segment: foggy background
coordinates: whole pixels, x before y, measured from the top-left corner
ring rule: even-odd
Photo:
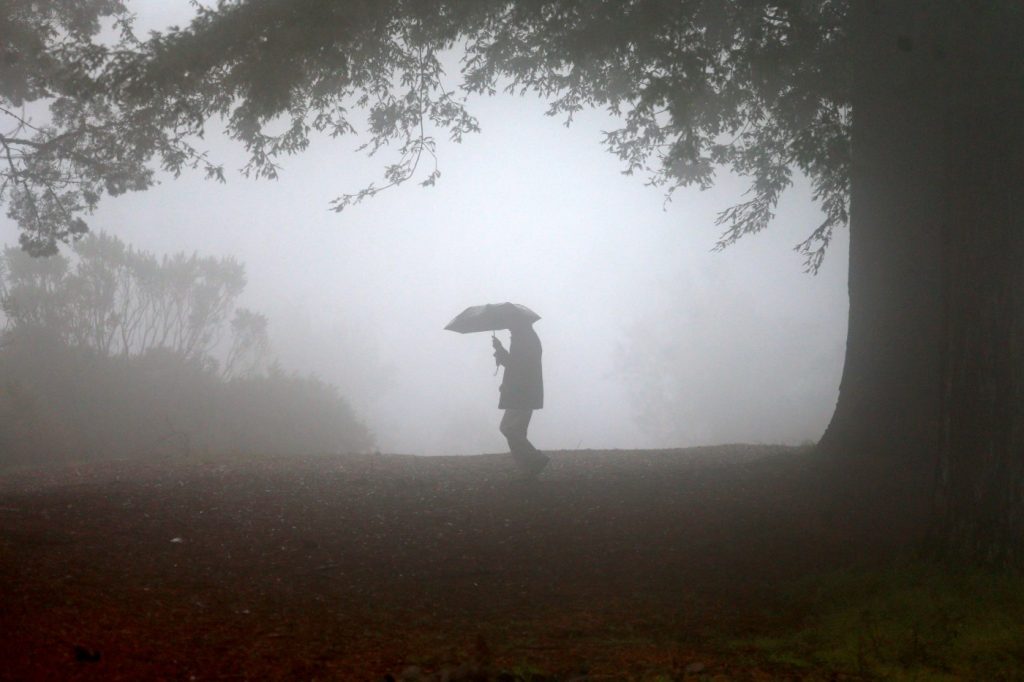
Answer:
[[[502,96],[469,101],[483,131],[457,144],[439,143],[440,181],[431,189],[407,183],[336,215],[328,210],[328,200],[380,180],[388,150],[371,159],[354,152],[358,138],[319,139],[301,156],[284,159],[279,181],[250,181],[231,171],[245,164],[244,151],[216,135],[221,124],[210,121],[206,148],[229,172],[226,186],[190,174],[139,194],[104,200],[89,225],[156,254],[181,251],[234,256],[245,264],[249,283],[239,302],[268,316],[273,355],[285,369],[314,374],[335,385],[375,434],[380,451],[424,454],[493,452],[507,449],[498,429],[498,387],[488,334],[458,335],[442,329],[465,306],[505,300],[526,304],[543,317],[535,326],[544,346],[545,409],[533,415],[530,440],[542,449],[672,447],[725,442],[798,443],[819,438],[835,405],[846,331],[847,232],[838,232],[819,276],[803,274],[801,258],[791,250],[822,220],[804,182],[785,194],[772,228],[720,253],[709,253],[719,233],[714,214],[740,200],[745,182],[722,174],[713,191],[679,191],[666,206],[660,190],[644,186],[644,178],[622,176],[620,162],[600,146],[600,131],[617,125],[600,111],[580,114],[570,129],[545,115],[541,100]],[[140,31],[188,21],[188,3],[133,2]],[[0,241],[14,245],[18,231],[4,218]]]

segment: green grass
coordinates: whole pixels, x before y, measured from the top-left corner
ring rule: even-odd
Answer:
[[[807,671],[833,671],[879,680],[1024,680],[1024,575],[980,570],[952,569],[922,562],[903,563],[884,571],[838,573],[799,583],[792,596],[795,612],[804,614],[799,623],[730,643],[730,648],[761,661]]]

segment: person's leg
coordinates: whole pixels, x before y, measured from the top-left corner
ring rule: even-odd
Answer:
[[[506,409],[499,427],[502,434],[506,437],[511,452],[517,456],[529,452],[533,449],[527,438],[528,427],[532,414],[532,410],[514,409]]]
[[[506,409],[500,427],[501,431],[508,441],[511,452],[515,462],[522,471],[529,476],[536,476],[548,462],[548,457],[535,448],[527,438],[528,427],[532,416],[532,409]]]

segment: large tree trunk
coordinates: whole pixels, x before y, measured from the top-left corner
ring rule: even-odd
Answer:
[[[1024,7],[1010,0],[867,0],[855,3],[854,24],[858,57],[854,95],[854,159],[851,215],[850,324],[846,363],[836,412],[821,445],[828,450],[912,461],[917,454],[939,465],[933,540],[951,554],[990,561],[1020,560],[1024,544],[1024,202],[1024,52],[1020,45],[1024,24]]]
[[[941,270],[945,132],[939,73],[945,68],[932,51],[920,14],[925,0],[854,0],[851,19],[851,38],[853,42],[853,134],[849,282],[849,322],[845,364],[835,414],[820,444],[822,450],[864,456],[914,458],[937,451],[940,427],[942,327]]]
[[[949,32],[955,89],[949,95],[950,138],[945,247],[946,326],[939,489],[935,540],[949,553],[990,562],[1020,562],[1024,557],[1024,46],[1024,7],[1018,2],[989,0],[985,3],[966,3],[969,10],[958,13]]]

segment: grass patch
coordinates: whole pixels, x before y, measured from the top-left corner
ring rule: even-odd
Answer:
[[[772,664],[809,671],[826,670],[876,679],[899,680],[1024,679],[1024,575],[975,569],[956,569],[923,562],[908,562],[880,571],[845,571],[799,582],[791,597],[798,613],[805,614],[799,622],[731,643],[732,650]]]

